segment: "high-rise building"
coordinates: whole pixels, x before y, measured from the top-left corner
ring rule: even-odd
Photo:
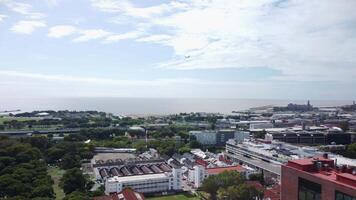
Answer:
[[[334,160],[328,158],[327,154],[321,157],[295,160],[291,160],[286,164],[282,166],[281,177],[281,200],[352,200],[356,200],[356,170],[354,167],[346,166],[336,167]]]

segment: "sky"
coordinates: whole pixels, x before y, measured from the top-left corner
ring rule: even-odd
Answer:
[[[0,0],[0,97],[10,98],[51,97],[124,97],[183,98],[245,98],[268,99],[335,99],[352,100],[356,98],[356,0],[173,0],[169,1],[155,0]]]

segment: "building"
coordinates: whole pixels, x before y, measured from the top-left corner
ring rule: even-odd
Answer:
[[[215,145],[217,140],[217,132],[213,130],[206,130],[202,131],[191,131],[189,132],[190,138],[194,138],[191,136],[194,136],[197,141],[201,144],[206,145]]]
[[[237,131],[230,129],[224,129],[220,130],[213,130],[195,131],[191,131],[189,132],[190,136],[194,136],[198,142],[204,145],[213,145],[224,146],[226,142],[230,139],[234,139],[240,141],[242,141],[249,138],[249,133],[247,132],[241,131]]]
[[[93,200],[143,200],[145,199],[143,195],[143,194],[137,192],[129,188],[126,188],[121,191],[123,192],[117,193],[113,193],[109,195],[104,196],[94,197]]]
[[[350,144],[351,142],[351,134],[349,133],[337,133],[317,132],[313,132],[307,131],[295,132],[290,131],[286,132],[272,133],[267,133],[265,137],[269,139],[279,140],[280,141],[295,144],[323,144],[321,145],[327,144],[325,145],[332,144]]]
[[[181,190],[181,165],[173,160],[166,161],[159,159],[154,160],[129,160],[117,162],[97,164],[93,165],[97,180],[104,182],[105,186],[105,193],[108,194],[121,192],[125,188],[129,187],[140,193],[155,193],[173,191]]]
[[[233,166],[219,167],[207,168],[201,165],[197,165],[188,171],[188,181],[192,183],[193,183],[194,187],[197,188],[201,187],[202,184],[205,178],[209,177],[211,175],[216,175],[221,173],[225,171],[236,171],[240,173],[243,176],[247,178],[251,173],[255,173],[255,171],[254,170],[250,170],[247,168],[242,167],[244,166],[238,165]]]
[[[334,160],[328,158],[328,154],[324,154],[324,156],[320,157],[295,160],[291,160],[286,164],[282,166],[281,177],[281,200],[289,200],[293,199],[302,200],[356,200],[356,169],[351,167],[343,166],[342,167],[336,166]]]

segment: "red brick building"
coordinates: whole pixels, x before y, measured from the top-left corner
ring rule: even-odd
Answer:
[[[345,166],[341,167],[336,167],[333,160],[329,159],[327,155],[322,156],[324,157],[296,160],[290,160],[287,164],[282,166],[281,177],[281,200],[356,200],[356,169],[354,168]]]

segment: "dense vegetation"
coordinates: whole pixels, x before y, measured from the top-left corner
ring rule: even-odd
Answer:
[[[52,187],[52,180],[47,174],[46,162],[44,160],[44,156],[38,148],[28,143],[18,141],[4,137],[0,137],[0,198],[25,200],[26,199],[51,199],[55,196]]]
[[[210,194],[210,198],[213,200],[217,199],[218,200],[251,200],[262,199],[263,195],[263,192],[256,189],[255,187],[247,185],[243,176],[235,171],[226,171],[216,175],[212,175],[207,178],[203,181],[202,190]]]

